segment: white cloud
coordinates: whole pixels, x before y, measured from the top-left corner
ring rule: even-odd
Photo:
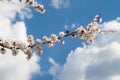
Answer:
[[[66,30],[73,29],[74,29],[80,26],[78,23],[73,23],[70,25],[65,24],[64,27]]]
[[[24,17],[31,18],[32,17],[31,10],[27,7],[25,3],[21,3],[16,0],[12,0],[11,2],[0,2],[0,10],[1,16],[0,17],[4,16],[5,17],[13,19],[11,18],[15,19],[13,18],[17,15],[15,14],[19,15],[19,17],[23,19]],[[29,15],[28,16],[28,14],[29,14]]]
[[[58,9],[62,8],[66,8],[70,6],[70,0],[51,0],[51,4],[54,8]]]
[[[66,29],[68,29],[68,25],[65,24],[64,27]]]
[[[49,61],[52,65],[52,66],[49,71],[49,75],[50,73],[53,77],[54,75],[53,80],[56,80],[58,76],[60,73],[59,69],[60,70],[61,70],[60,67],[60,65],[55,62],[54,59],[50,58],[49,57]]]
[[[113,76],[109,79],[112,80],[119,80],[120,78],[120,76],[118,75],[114,76]]]
[[[71,28],[75,28],[76,26],[76,24],[74,22],[71,26]]]
[[[0,54],[0,80],[30,80],[32,76],[33,72],[34,74],[37,73],[41,73],[40,71],[40,67],[38,63],[39,59],[34,53],[34,56],[30,59],[32,60],[28,61],[26,59],[26,55],[23,55],[25,54],[21,52],[17,55],[19,56],[12,56],[11,52],[8,49],[7,52],[5,55]],[[26,7],[26,5],[25,4],[16,2],[16,4],[12,3],[7,3],[7,2],[5,3],[0,3],[0,37],[3,37],[4,39],[17,40],[23,41],[26,42],[27,36],[26,31],[26,27],[24,22],[23,21],[19,21],[15,20],[18,13],[24,20],[24,16],[25,18],[27,13],[28,14],[30,11],[30,9]],[[31,17],[31,12],[29,16],[26,17]]]
[[[53,78],[54,76],[55,75],[56,80],[116,80],[120,79],[120,60],[120,37],[119,39],[120,33],[120,21],[118,17],[117,19],[112,21],[106,22],[100,25],[103,29],[114,29],[118,31],[119,32],[113,33],[109,33],[104,35],[100,35],[98,39],[96,40],[95,44],[91,45],[87,50],[81,47],[78,47],[75,51],[71,51],[68,56],[66,60],[66,61],[63,66],[58,66],[60,67],[59,69],[61,70],[55,70],[54,68],[54,71],[59,71],[61,72],[57,75],[57,79],[56,76],[56,74],[53,75],[52,73]],[[50,68],[51,69],[53,66]],[[55,64],[57,64],[56,62]],[[54,67],[56,67],[55,65]]]

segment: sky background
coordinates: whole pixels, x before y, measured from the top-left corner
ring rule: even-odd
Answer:
[[[102,13],[102,17],[103,21],[99,26],[106,30],[114,29],[118,31],[117,33],[102,35],[97,36],[97,39],[96,39],[94,44],[89,46],[87,50],[83,48],[83,46],[84,40],[80,40],[79,38],[72,39],[71,37],[64,39],[66,43],[62,45],[58,43],[57,42],[53,48],[46,47],[48,46],[43,45],[43,55],[39,56],[34,53],[34,57],[32,57],[30,61],[26,60],[25,56],[21,51],[21,54],[15,57],[9,55],[10,51],[8,51],[6,55],[0,55],[0,76],[0,80],[55,80],[119,80],[120,78],[120,37],[119,39],[120,33],[120,15],[119,6],[120,0],[107,0],[103,1],[97,0],[35,0],[44,5],[45,9],[49,10],[48,11],[47,13],[43,14],[37,12],[32,8],[25,4],[21,3],[14,3],[16,4],[10,3],[0,3],[0,35],[5,38],[7,38],[13,40],[20,40],[24,41],[26,40],[26,36],[32,34],[35,38],[42,38],[41,35],[45,35],[49,37],[51,33],[52,34],[57,34],[61,31],[65,31],[68,30],[73,31],[81,25],[85,27],[93,20],[94,16],[100,13]],[[8,77],[5,76],[7,75]]]

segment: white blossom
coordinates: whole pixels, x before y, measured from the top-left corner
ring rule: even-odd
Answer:
[[[93,21],[94,22],[100,23],[102,21],[102,17],[101,19],[100,16],[101,14],[97,15],[96,15]]]
[[[38,4],[39,5],[35,6],[35,10],[41,13],[46,13],[48,11],[44,9],[44,5]]]
[[[31,35],[28,36],[28,41],[30,46],[34,45],[34,37]]]
[[[44,53],[43,52],[42,48],[38,48],[38,53],[40,54]]]
[[[101,17],[99,22],[101,23],[102,22],[102,18]]]
[[[44,36],[42,37],[44,41],[48,41],[50,39],[46,36]]]
[[[38,39],[36,39],[36,41],[38,45],[42,45],[43,44],[42,40]]]
[[[4,40],[3,43],[3,45],[7,47],[8,48],[10,48],[12,44],[11,45],[11,41],[7,40]]]
[[[77,27],[76,33],[77,32],[79,38],[81,39],[85,39],[86,35],[86,31],[81,25],[78,29]]]
[[[38,52],[38,53],[42,54],[43,52],[42,48],[40,48],[42,47],[37,44],[35,47],[35,48]]]
[[[50,40],[52,39],[45,36],[43,36],[44,43],[49,47],[53,47],[54,45],[54,41],[52,40]]]
[[[80,34],[86,33],[85,27],[84,29],[81,25],[80,27],[76,29],[77,33]]]
[[[98,18],[99,16],[100,15],[96,15],[94,19]]]
[[[100,30],[102,29],[98,28],[96,29],[97,33],[100,33],[102,31]]]
[[[35,5],[35,1],[33,0],[31,0],[33,1],[29,0],[28,4],[32,7],[36,6]]]
[[[54,42],[58,41],[58,36],[55,34],[51,34],[50,38],[52,38],[50,39],[54,41]]]
[[[39,51],[37,52],[41,54],[43,53],[43,51],[41,47],[43,43],[40,39],[36,39],[37,45],[36,43],[35,50]]]
[[[65,43],[65,41],[61,40],[61,44],[64,45]]]
[[[34,54],[28,54],[27,56],[27,60],[30,60],[33,55]]]
[[[36,2],[34,2],[34,8],[38,6],[38,3]]]
[[[65,35],[65,33],[63,32],[59,32],[59,36],[61,37],[64,37]]]
[[[32,52],[31,48],[27,48],[25,52],[26,55],[32,54]]]
[[[38,4],[35,2],[34,1],[34,6],[32,6],[36,9],[35,10],[41,13],[46,13],[48,11],[44,9],[44,5]]]
[[[0,48],[0,52],[1,54],[5,54],[6,53],[6,49],[4,48]]]
[[[3,40],[4,39],[0,38],[0,44],[3,44]]]
[[[46,45],[49,47],[53,47],[54,45],[54,41],[50,40],[48,40],[47,42],[46,40]]]
[[[25,52],[26,47],[27,49],[27,44],[23,42],[19,41],[16,43],[16,46],[21,49],[21,51]]]
[[[18,55],[19,51],[15,48],[10,49],[12,50],[12,55],[14,56]]]
[[[31,48],[27,48],[25,52],[25,53],[27,56],[27,60],[29,60],[32,56],[33,55],[32,52]]]

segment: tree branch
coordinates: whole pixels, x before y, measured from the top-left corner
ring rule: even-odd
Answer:
[[[35,51],[36,51],[40,54],[42,54],[43,50],[42,49],[42,45],[45,45],[49,47],[54,47],[54,46],[56,42],[60,42],[62,44],[66,43],[64,42],[66,41],[62,40],[62,38],[67,37],[74,37],[72,38],[79,37],[81,39],[82,39],[86,40],[87,44],[90,43],[88,44],[93,44],[97,34],[106,33],[112,32],[116,32],[116,30],[112,30],[106,31],[107,30],[102,30],[98,27],[97,26],[101,21],[101,20],[100,16],[102,15],[96,15],[93,21],[85,28],[81,26],[76,29],[76,30],[72,32],[68,31],[65,32],[67,33],[63,32],[59,32],[59,35],[53,34],[52,33],[50,37],[44,36],[43,35],[42,39],[43,40],[39,39],[34,40],[34,37],[31,35],[30,34],[27,38],[27,43],[22,42],[18,41],[14,41],[4,40],[1,38],[0,39],[0,53],[4,54],[6,53],[6,49],[10,49],[12,51],[12,55],[15,56],[19,53],[19,50],[23,52],[26,56],[27,54],[27,58],[28,60],[32,57],[32,53]]]

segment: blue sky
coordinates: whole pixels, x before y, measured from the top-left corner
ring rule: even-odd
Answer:
[[[8,3],[1,3],[0,6],[0,35],[5,38],[12,40],[18,40],[25,41],[27,35],[32,35],[36,38],[34,39],[41,38],[39,39],[43,38],[40,36],[44,35],[49,37],[51,33],[52,34],[59,34],[60,31],[64,31],[68,30],[73,31],[81,25],[85,27],[93,20],[94,16],[100,13],[102,13],[102,17],[103,21],[98,25],[101,27],[106,30],[114,29],[118,31],[117,33],[112,33],[104,35],[97,36],[97,37],[94,44],[90,45],[88,49],[84,49],[83,46],[84,40],[80,40],[79,38],[72,38],[70,37],[62,39],[65,40],[65,44],[63,45],[56,43],[54,47],[50,48],[45,45],[42,46],[43,50],[43,55],[39,56],[34,53],[34,54],[30,61],[26,61],[25,56],[26,55],[21,54],[15,57],[9,55],[9,50],[6,55],[2,56],[0,54],[0,76],[0,80],[9,80],[7,79],[14,80],[12,79],[19,80],[120,80],[120,71],[119,73],[120,67],[120,53],[119,55],[120,49],[120,37],[119,39],[120,33],[120,15],[119,6],[120,0],[85,0],[35,0],[40,3],[44,5],[44,8],[49,11],[48,12],[44,14],[37,12],[32,8],[29,6],[25,4],[15,3],[16,4],[10,3],[8,6]],[[26,16],[31,17],[31,18],[26,18]],[[21,17],[25,19],[23,19],[19,18]],[[16,16],[16,14],[20,14]],[[15,1],[17,0],[12,0]],[[32,13],[32,17],[31,16]]]
[[[43,0],[41,0],[37,2],[39,2],[43,4],[44,6],[48,11],[46,14],[41,14],[37,12],[36,12],[32,9],[33,18],[29,20],[25,20],[27,28],[27,30],[28,34],[32,34],[37,38],[41,38],[41,35],[45,35],[49,36],[53,33],[58,34],[59,31],[63,31],[67,30],[63,27],[66,25],[67,25],[69,30],[71,30],[71,31],[75,29],[81,25],[85,26],[92,21],[92,20],[96,14],[102,13],[103,22],[105,21],[109,21],[115,19],[120,16],[120,12],[119,10],[120,4],[119,6],[120,1],[118,0],[68,0],[69,4],[66,8],[61,6],[59,7],[61,8],[57,9],[51,5],[51,1]],[[63,65],[65,62],[69,52],[72,50],[75,50],[77,47],[82,46],[82,40],[69,38],[64,40],[66,40],[66,41],[65,45],[56,44],[55,47],[51,48],[47,48],[46,45],[43,50],[44,50],[43,54],[39,63],[42,67],[42,70],[46,72],[48,71],[51,65],[50,64],[48,61],[48,57],[51,57],[57,62],[61,65]],[[33,79],[31,80],[53,80],[51,75],[47,74],[46,74],[42,76],[38,75],[33,76]],[[71,28],[72,23],[73,24],[79,24],[74,27],[76,28]],[[78,62],[79,64],[79,61]]]

